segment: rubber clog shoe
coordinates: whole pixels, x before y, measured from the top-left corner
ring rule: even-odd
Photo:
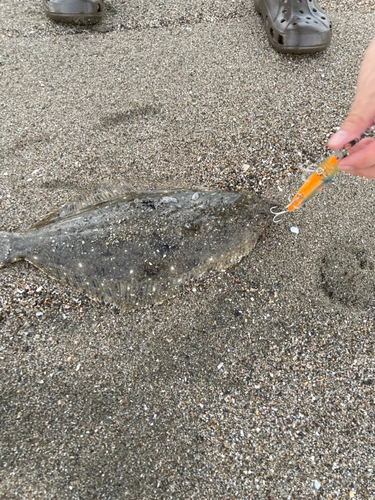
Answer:
[[[313,53],[325,50],[331,42],[332,32],[331,22],[327,15],[320,7],[315,0],[254,0],[255,8],[262,17],[270,43],[278,52],[296,54]]]
[[[92,24],[97,22],[101,19],[103,11],[103,0],[44,0],[44,9],[48,17],[49,17],[55,21],[70,22],[83,22]]]

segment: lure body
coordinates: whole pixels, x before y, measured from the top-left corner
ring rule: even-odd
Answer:
[[[280,218],[283,214],[294,211],[316,195],[327,183],[331,181],[334,176],[338,173],[338,162],[349,154],[349,149],[356,145],[359,141],[368,135],[372,131],[375,125],[369,128],[358,137],[346,143],[342,149],[336,149],[330,157],[323,161],[323,162],[317,170],[311,174],[298,191],[284,211],[278,212],[276,211],[277,207],[272,207],[271,212],[274,216],[273,221],[276,223],[280,222]]]
[[[334,176],[338,173],[338,169],[337,165],[340,159],[340,155],[336,154],[333,154],[323,162],[317,170],[311,174],[295,195],[286,209],[290,212],[299,207],[315,196],[320,191],[321,191],[326,184],[331,181]]]

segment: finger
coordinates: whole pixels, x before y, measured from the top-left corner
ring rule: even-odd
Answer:
[[[369,138],[362,141],[350,150],[350,155],[339,162],[338,167],[339,169],[355,175],[359,175],[371,178],[375,177],[375,172],[373,172],[375,161],[375,139]]]
[[[360,153],[361,151],[364,155],[364,150],[369,150],[369,154],[371,155],[371,150],[372,152],[375,145],[375,139],[373,138],[365,138],[357,144],[349,149],[348,154],[345,158],[340,161],[340,164],[345,165],[352,165],[353,167],[353,155],[356,153]],[[375,153],[372,160],[374,160],[370,163],[375,163]]]
[[[365,113],[369,116],[367,116],[359,110],[357,111],[352,111],[345,121],[343,123],[339,131],[334,134],[328,141],[328,147],[331,149],[339,149],[343,148],[346,144],[352,140],[357,138],[368,128],[373,124],[374,118],[372,114]]]
[[[350,149],[349,155],[340,161],[339,164],[341,166],[350,166],[354,168],[366,168],[370,166],[375,163],[375,139],[369,138],[362,141],[354,147]]]
[[[360,168],[355,169],[349,166],[341,168],[339,169],[349,174],[366,178],[371,179],[375,179],[375,164],[370,167],[364,169]]]
[[[344,147],[346,143],[356,138],[372,124],[375,117],[375,74],[374,70],[375,52],[375,38],[369,46],[362,62],[358,77],[356,93],[353,105],[348,116],[341,126],[339,131],[330,138],[328,145],[331,149]]]

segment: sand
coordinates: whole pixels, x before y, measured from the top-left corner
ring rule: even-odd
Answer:
[[[374,230],[375,182],[341,174],[305,207],[266,229],[253,252],[234,267],[187,284],[178,296],[161,305],[126,313],[97,301],[51,279],[24,262],[0,270],[1,400],[1,498],[79,499],[242,498],[274,499],[349,498],[374,499],[374,315],[375,251]],[[251,1],[106,2],[105,19],[94,28],[62,26],[45,19],[41,2],[3,0],[0,6],[0,141],[0,230],[20,231],[84,191],[89,192],[104,184],[128,183],[140,189],[195,187],[251,191],[283,208],[302,182],[299,167],[313,166],[327,156],[326,142],[350,110],[361,58],[375,31],[375,6],[372,1],[336,0],[321,2],[330,14],[334,28],[332,46],[322,54],[300,57],[277,54],[269,45]]]

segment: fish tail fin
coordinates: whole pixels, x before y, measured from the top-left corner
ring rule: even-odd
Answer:
[[[0,231],[0,267],[2,267],[21,258],[16,250],[16,245],[15,244],[17,240],[17,235],[13,233],[3,232]]]

